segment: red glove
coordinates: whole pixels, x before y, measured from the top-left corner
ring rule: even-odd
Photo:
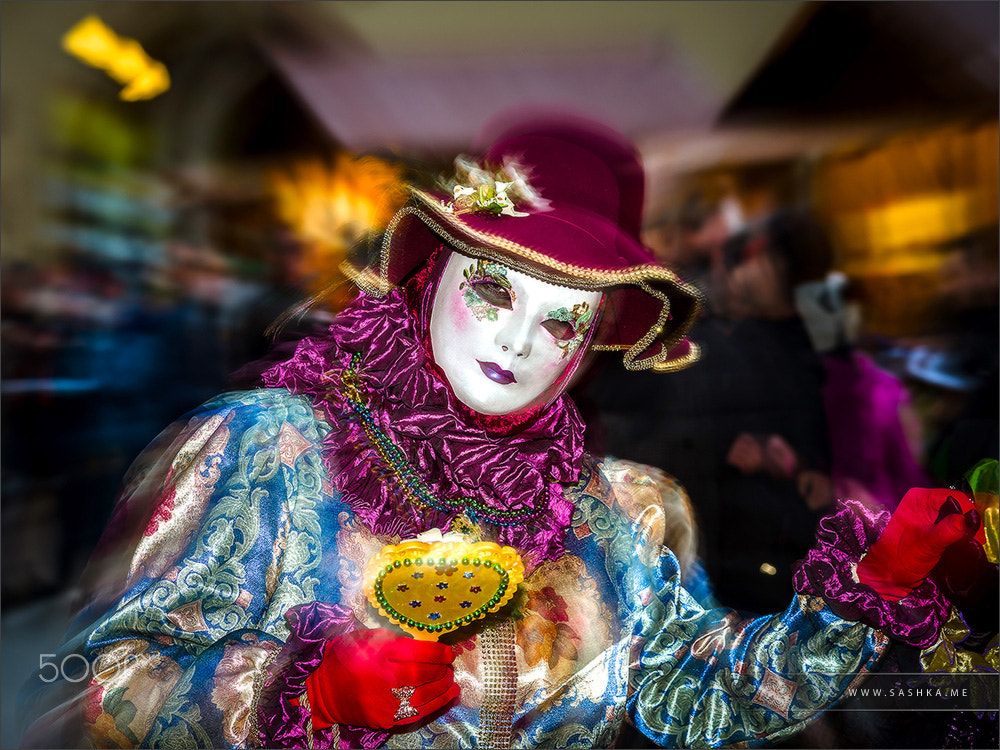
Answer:
[[[306,685],[315,731],[337,723],[377,729],[387,729],[424,718],[445,706],[459,695],[451,664],[454,658],[452,647],[436,642],[415,640],[384,629],[352,631],[328,643],[320,666],[307,678]]]
[[[980,518],[971,499],[963,492],[951,489],[931,489],[913,488],[906,493],[879,538],[858,565],[857,571],[859,580],[875,589],[882,597],[891,601],[898,601],[923,582],[948,547],[957,541],[976,532],[980,523]]]

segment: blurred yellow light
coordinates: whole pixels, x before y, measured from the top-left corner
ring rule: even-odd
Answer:
[[[91,66],[102,70],[125,87],[119,93],[119,98],[128,101],[134,101],[152,98],[169,89],[170,79],[166,68],[162,63],[150,58],[139,43],[130,39],[120,37],[95,15],[89,15],[79,22],[62,37],[62,46],[65,51]]]
[[[883,206],[841,214],[836,220],[840,236],[848,247],[869,249],[874,252],[890,252],[920,246],[940,245],[961,236],[974,227],[973,217],[978,196],[970,190],[912,196],[897,200]]]
[[[303,271],[317,283],[328,283],[344,258],[349,247],[370,233],[383,230],[405,199],[402,180],[402,168],[373,157],[357,158],[342,152],[331,163],[320,159],[299,162],[285,169],[273,171],[270,176],[270,185],[279,219],[294,232],[305,248]]]
[[[287,170],[272,172],[271,184],[279,216],[302,239],[344,249],[362,237],[366,232],[383,228],[402,203],[401,169],[372,157],[356,159],[346,154],[340,154],[331,166],[319,160],[298,163]]]
[[[759,570],[763,573],[767,575],[774,575],[777,573],[777,569],[772,565],[766,562],[761,564]]]
[[[869,232],[874,247],[891,248],[902,248],[914,245],[943,243],[960,236],[969,230],[972,198],[968,193],[956,192],[913,196],[893,203],[883,208],[869,212]]]

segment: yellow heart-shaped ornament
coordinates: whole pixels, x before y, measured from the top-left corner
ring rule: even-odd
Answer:
[[[396,545],[387,545],[367,563],[364,576],[366,596],[373,606],[404,631],[421,640],[436,640],[441,636],[480,619],[504,606],[513,596],[524,575],[523,562],[515,549],[490,542],[464,542],[460,541],[430,542],[408,540]]]

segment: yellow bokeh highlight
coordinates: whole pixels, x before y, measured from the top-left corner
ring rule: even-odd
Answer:
[[[149,100],[170,88],[170,78],[166,68],[162,63],[150,58],[139,43],[131,39],[120,37],[95,15],[89,15],[80,21],[62,37],[62,49],[91,66],[103,70],[124,87],[119,93],[119,98],[126,101]]]
[[[271,172],[270,182],[279,218],[303,240],[345,250],[367,232],[383,228],[406,199],[402,187],[402,168],[373,157],[357,158],[342,152],[336,156],[332,163],[319,159],[300,162],[286,169]]]
[[[834,266],[852,279],[865,302],[863,312],[865,332],[888,336],[921,336],[938,324],[947,303],[941,295],[951,260],[967,251],[979,236],[995,227],[1000,216],[1000,123],[994,119],[958,122],[933,128],[914,129],[862,147],[855,144],[833,152],[821,159],[814,170],[813,197],[819,218],[828,230],[835,249]]]
[[[269,175],[270,190],[278,218],[290,229],[303,247],[302,271],[307,285],[313,292],[335,280],[340,273],[339,268],[349,248],[364,237],[382,231],[406,199],[402,168],[375,157],[356,157],[347,153],[341,153],[331,160],[317,158],[296,163],[286,168],[273,170]]]
[[[836,234],[850,253],[844,267],[848,273],[918,273],[938,269],[942,260],[941,253],[936,249],[966,233],[971,225],[975,195],[970,191],[957,191],[952,193],[918,195],[901,199],[887,205],[841,215],[835,222]]]

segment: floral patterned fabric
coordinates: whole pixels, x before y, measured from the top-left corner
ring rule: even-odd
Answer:
[[[22,712],[34,717],[22,745],[54,747],[242,747],[275,742],[256,727],[256,707],[290,632],[286,614],[298,605],[325,601],[359,627],[383,626],[363,596],[361,576],[366,560],[394,538],[371,533],[336,494],[321,457],[321,444],[331,427],[309,398],[276,388],[222,395],[171,427],[140,457],[127,478],[114,516],[86,577],[81,609],[55,662],[66,666],[55,679],[41,670],[22,694]],[[742,622],[731,611],[705,608],[684,587],[701,585],[682,525],[671,521],[691,513],[682,489],[663,474],[623,461],[585,459],[578,483],[565,491],[574,509],[562,556],[539,564],[526,579],[521,617],[502,624],[511,635],[507,651],[486,631],[456,644],[455,675],[461,690],[460,703],[428,726],[387,737],[387,747],[474,747],[483,745],[484,716],[506,725],[512,747],[605,747],[613,742],[627,716],[657,743],[669,745],[760,744],[790,732],[842,695],[857,674],[870,669],[888,642],[876,629],[839,619],[816,597],[799,597],[777,616]],[[492,674],[514,691],[513,713],[498,716],[484,687]],[[317,745],[341,743],[334,731],[312,738]],[[663,541],[678,547],[683,565]]]

